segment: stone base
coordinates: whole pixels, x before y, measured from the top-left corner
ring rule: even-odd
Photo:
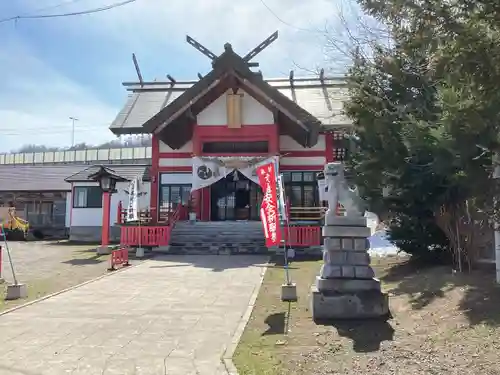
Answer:
[[[294,283],[290,284],[283,284],[281,287],[281,300],[285,302],[295,302],[298,300],[297,293],[296,285],[297,284]]]
[[[141,258],[144,257],[145,253],[145,249],[141,247],[137,247],[139,248],[136,248],[136,256],[137,258]]]
[[[101,246],[97,248],[96,247],[96,251],[97,255],[107,255],[111,254],[112,251],[114,247],[112,246]]]
[[[319,291],[315,285],[311,289],[311,304],[313,319],[315,321],[324,321],[342,319],[358,319],[381,318],[389,318],[390,314],[389,309],[388,295],[376,290],[361,291],[349,293],[330,293],[326,294]]]
[[[0,284],[4,284],[5,282],[5,278],[4,280],[1,276],[0,279]]]
[[[380,280],[374,278],[370,279],[342,279],[338,278],[332,279],[324,279],[317,275],[316,282],[316,286],[318,291],[322,291],[328,293],[351,293],[363,291],[381,291]]]
[[[5,300],[14,300],[24,298],[28,297],[27,296],[27,286],[24,284],[18,284],[16,285],[9,285],[7,286],[7,290]]]

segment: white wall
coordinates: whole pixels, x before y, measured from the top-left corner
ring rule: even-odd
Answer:
[[[70,227],[71,219],[72,201],[72,191],[66,194],[66,204],[65,223],[65,227],[68,228]]]
[[[279,140],[280,151],[325,151],[326,148],[325,135],[321,133],[318,137],[318,141],[314,147],[308,148],[303,147],[299,144],[291,137],[286,135],[280,135]]]
[[[242,125],[256,125],[273,124],[274,121],[273,113],[261,104],[250,95],[241,90],[237,91],[243,95],[242,102]],[[197,119],[197,124],[203,126],[216,126],[227,125],[227,92],[198,114]]]
[[[191,184],[192,182],[192,173],[161,173],[160,184]]]
[[[320,165],[322,166],[326,164],[326,157],[322,156],[318,156],[306,157],[307,156],[299,157],[285,157],[287,156],[280,158],[280,165],[285,166],[316,166]]]
[[[100,226],[102,225],[102,208],[72,208],[71,225],[72,227],[81,226],[87,227]],[[129,182],[118,182],[116,187],[117,191],[116,193],[112,194],[111,198],[110,217],[110,224],[115,226],[117,218],[118,203],[121,201],[124,208],[128,205],[128,195],[124,190],[128,190]],[[139,197],[139,204],[141,209],[148,208],[150,201],[150,182],[144,182],[140,190],[147,193]],[[98,183],[90,182],[81,182],[72,184],[74,187],[81,186],[98,186]],[[71,208],[73,203],[70,197],[69,204]]]
[[[313,147],[309,148],[304,148],[289,136],[283,135],[279,137],[280,147],[280,152],[285,155],[280,158],[280,165],[287,166],[313,166],[324,165],[326,162],[326,156],[286,156],[287,152],[300,151],[318,151],[325,152],[326,146],[325,135],[319,135],[317,144]]]
[[[157,164],[161,167],[192,167],[193,162],[191,158],[160,158]]]

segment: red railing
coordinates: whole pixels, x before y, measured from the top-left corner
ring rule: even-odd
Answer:
[[[173,213],[169,216],[166,224],[159,226],[147,225],[143,226],[135,225],[125,225],[121,226],[121,231],[120,244],[123,246],[143,246],[147,247],[166,246],[170,243],[171,233],[182,213],[183,207],[179,205]]]
[[[317,226],[290,226],[289,229],[285,227],[285,237],[287,245],[300,247],[317,246],[321,246],[321,227]]]
[[[179,209],[181,219],[187,220],[188,216],[188,208],[185,206],[180,206],[178,205],[173,207],[159,207],[158,217],[154,218],[156,210],[151,210],[148,208],[139,210],[138,215],[138,220],[133,222],[129,222],[129,224],[138,224],[139,222],[143,225],[148,225],[151,223],[156,222],[162,225],[168,222],[170,218]],[[127,224],[127,208],[124,208],[122,203],[123,202],[119,201],[117,209],[116,225]]]

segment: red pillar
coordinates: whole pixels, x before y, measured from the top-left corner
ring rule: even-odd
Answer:
[[[118,225],[122,224],[122,209],[123,211],[122,205],[122,201],[119,201],[118,205],[117,214],[117,223]]]
[[[102,233],[101,246],[104,247],[109,245],[110,220],[111,193],[109,192],[103,192],[103,212],[102,229]]]
[[[330,132],[329,133],[325,133],[325,152],[326,162],[329,163],[334,161],[334,134]]]
[[[159,161],[160,158],[159,141],[158,137],[153,133],[152,140],[152,160],[151,173],[150,196],[150,208],[152,223],[154,224],[158,222],[159,216],[159,184],[160,174],[158,173]]]

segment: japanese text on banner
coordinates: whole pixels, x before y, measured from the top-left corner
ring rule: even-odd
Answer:
[[[256,170],[263,193],[263,198],[260,215],[263,224],[267,247],[275,246],[279,246],[281,239],[281,232],[278,207],[276,185],[276,176],[274,163],[268,163],[257,168]]]

